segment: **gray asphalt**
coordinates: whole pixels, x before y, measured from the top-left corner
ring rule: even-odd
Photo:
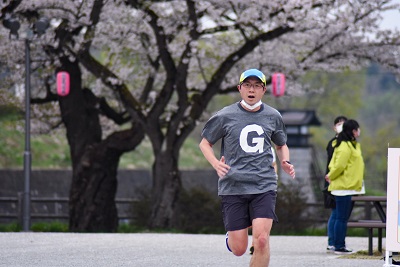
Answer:
[[[0,266],[15,267],[23,266],[36,267],[78,266],[83,267],[122,266],[146,267],[193,266],[214,266],[223,267],[248,266],[251,257],[248,253],[240,257],[234,256],[225,249],[225,235],[158,234],[149,233],[131,234],[89,234],[67,233],[39,233],[26,232],[22,233],[0,233]],[[326,237],[290,236],[271,236],[271,258],[270,267],[308,267],[312,266],[361,267],[383,266],[384,261],[376,258],[360,259],[344,259],[337,255],[326,253]],[[346,241],[348,246],[356,251],[369,249],[367,237],[347,237]],[[375,247],[378,239],[374,239]]]

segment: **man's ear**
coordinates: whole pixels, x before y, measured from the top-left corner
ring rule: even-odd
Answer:
[[[237,88],[240,92],[241,88],[240,85],[237,85]]]

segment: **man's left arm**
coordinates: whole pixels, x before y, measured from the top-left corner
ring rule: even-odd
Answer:
[[[279,159],[280,165],[281,163],[281,168],[294,179],[295,177],[295,172],[293,164],[290,163],[290,155],[288,146],[286,144],[282,146],[280,146],[276,145],[276,153]]]

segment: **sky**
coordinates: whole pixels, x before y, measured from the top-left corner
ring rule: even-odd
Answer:
[[[391,29],[398,28],[396,29],[400,30],[400,10],[398,9],[399,10],[388,11],[383,13],[383,20],[381,24],[381,27],[384,29]],[[392,3],[400,4],[400,0],[393,0]]]

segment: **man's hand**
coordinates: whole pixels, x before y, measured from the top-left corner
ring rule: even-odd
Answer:
[[[295,174],[294,165],[293,165],[288,161],[284,160],[283,162],[282,160],[281,166],[284,171],[292,177],[293,180],[295,178]]]
[[[225,158],[223,155],[220,160],[219,160],[215,166],[213,166],[217,173],[219,178],[221,178],[227,174],[230,168],[231,167],[226,164],[225,163]]]

